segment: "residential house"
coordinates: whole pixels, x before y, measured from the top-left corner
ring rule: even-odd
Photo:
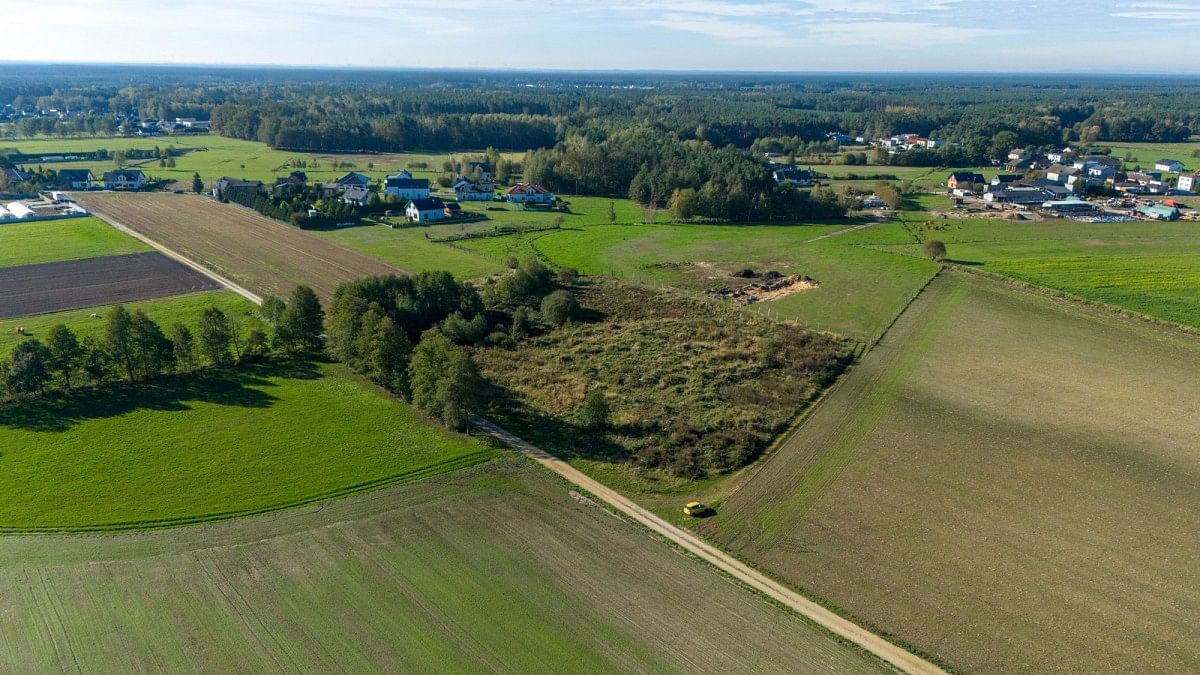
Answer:
[[[885,203],[882,199],[875,195],[871,195],[862,198],[862,208],[866,209],[877,208],[881,208],[885,206]]]
[[[554,194],[539,185],[528,183],[520,183],[508,189],[505,194],[505,199],[511,203],[532,204],[553,204],[555,200]]]
[[[263,189],[263,182],[256,180],[245,180],[229,177],[223,177],[213,183],[212,195],[218,199],[229,201],[245,205],[250,205]]]
[[[1068,147],[1060,151],[1054,151],[1047,153],[1047,158],[1051,163],[1062,164],[1071,161],[1075,154],[1076,154],[1073,149]]]
[[[105,189],[112,190],[116,189],[131,190],[138,190],[145,186],[146,180],[144,173],[140,170],[135,169],[131,170],[127,169],[104,172],[102,179]]]
[[[1086,171],[1094,166],[1099,165],[1107,166],[1119,171],[1123,166],[1123,162],[1120,158],[1107,155],[1092,155],[1081,158],[1076,158],[1073,163],[1073,167]]]
[[[1009,159],[1004,165],[1005,171],[1016,173],[1024,173],[1035,168],[1035,163],[1032,159],[1026,158],[1020,158],[1016,159]]]
[[[277,178],[272,190],[273,197],[285,197],[304,190],[307,184],[307,175],[301,171],[293,171],[286,177]]]
[[[409,200],[430,198],[430,183],[428,179],[420,179],[406,178],[396,175],[385,178],[384,192],[386,196]]]
[[[1030,158],[1031,154],[1025,148],[1014,148],[1008,153],[1007,158],[1010,161],[1017,161]]]
[[[1062,184],[1065,184],[1071,176],[1079,175],[1081,170],[1071,166],[1065,166],[1061,164],[1054,164],[1047,168],[1046,179]]]
[[[354,185],[369,187],[371,181],[369,177],[363,174],[353,172],[349,172],[336,179],[335,183],[347,187]]]
[[[1200,192],[1200,174],[1184,174],[1180,175],[1177,181],[1176,188],[1180,190],[1192,192]]]
[[[463,214],[461,205],[456,202],[452,202],[445,205],[445,216],[452,219],[460,217]]]
[[[84,169],[62,169],[57,172],[58,180],[57,184],[59,188],[67,190],[87,190],[92,188],[95,183],[95,179],[90,170]]]
[[[25,171],[17,167],[4,167],[4,176],[6,180],[10,185],[27,181],[34,175],[31,172]]]
[[[407,170],[402,170],[393,176],[394,177],[405,179],[412,179],[413,177],[412,173]]]
[[[418,198],[410,200],[405,211],[408,220],[414,222],[426,222],[442,220],[446,217],[446,205],[440,198]]]
[[[809,186],[813,184],[813,179],[811,171],[798,169],[794,167],[786,167],[773,170],[773,179],[776,184],[781,186],[789,183],[796,186]]]
[[[1183,172],[1185,168],[1183,164],[1177,160],[1167,159],[1160,159],[1155,164],[1155,170],[1170,173],[1179,173]]]
[[[981,189],[988,183],[982,174],[971,172],[953,172],[947,180],[947,187],[952,190],[959,189],[969,189],[976,186]]]
[[[494,197],[494,186],[489,182],[475,182],[461,176],[453,185],[453,189],[459,202],[468,201],[492,201]]]
[[[1087,171],[1088,178],[1096,178],[1106,182],[1112,177],[1117,174],[1117,170],[1110,166],[1097,164],[1090,167]]]
[[[827,138],[836,142],[840,145],[848,145],[854,142],[854,139],[848,135],[840,132],[828,132]]]
[[[341,202],[357,206],[364,206],[368,205],[372,192],[366,187],[358,185],[353,185],[346,188],[341,197]]]
[[[939,148],[944,147],[945,141],[938,139],[924,139],[924,147],[931,149],[935,149]]]
[[[317,190],[320,198],[325,199],[337,198],[341,196],[349,186],[333,182],[331,183],[323,183],[318,186]]]
[[[468,165],[467,175],[474,177],[478,174],[479,180],[485,182],[491,182],[493,170],[491,163],[484,161],[471,161]]]
[[[1024,177],[1016,174],[1015,174],[996,174],[990,182],[990,186],[1005,186],[1022,179]]]

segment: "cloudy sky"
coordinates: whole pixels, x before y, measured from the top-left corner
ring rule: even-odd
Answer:
[[[48,4],[31,0],[0,0],[4,37],[0,41],[0,61],[331,65],[335,66],[786,71],[959,71],[1158,72],[1200,74],[1200,0],[1009,0],[1005,3],[956,0],[562,0],[540,3],[482,0],[60,0]]]

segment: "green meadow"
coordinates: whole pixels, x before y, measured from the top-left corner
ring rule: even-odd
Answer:
[[[7,267],[151,251],[149,247],[117,230],[97,218],[85,217],[45,221],[0,223],[0,267]]]

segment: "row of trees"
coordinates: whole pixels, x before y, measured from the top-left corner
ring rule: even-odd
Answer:
[[[51,390],[70,390],[81,385],[98,385],[120,379],[135,382],[153,380],[167,372],[187,372],[202,366],[227,367],[247,359],[260,357],[275,349],[291,353],[320,350],[324,313],[316,296],[308,287],[298,286],[287,303],[277,298],[267,298],[256,317],[242,317],[228,314],[215,306],[202,310],[193,327],[177,322],[165,330],[140,308],[131,312],[119,304],[107,312],[103,334],[79,336],[66,325],[58,324],[48,330],[44,340],[30,336],[16,346],[7,360],[0,362],[0,383],[3,392],[10,396],[42,395]]]

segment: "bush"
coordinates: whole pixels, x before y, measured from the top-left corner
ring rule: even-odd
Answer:
[[[925,255],[931,259],[939,262],[945,259],[947,253],[945,244],[939,240],[929,240],[923,243],[922,249]]]
[[[461,312],[456,311],[444,320],[441,327],[442,333],[453,342],[459,345],[473,345],[479,343],[488,332],[489,325],[483,313],[476,314],[472,319],[467,320]]]
[[[559,283],[570,284],[574,283],[577,279],[579,275],[577,270],[572,267],[563,267],[558,270],[557,278]]]
[[[577,415],[579,425],[585,430],[595,432],[607,429],[610,425],[610,408],[602,391],[598,389],[593,389],[586,395],[579,408]]]
[[[578,301],[570,292],[563,290],[558,290],[545,297],[541,305],[541,315],[545,321],[554,326],[561,326],[569,322],[577,316],[580,308]]]

